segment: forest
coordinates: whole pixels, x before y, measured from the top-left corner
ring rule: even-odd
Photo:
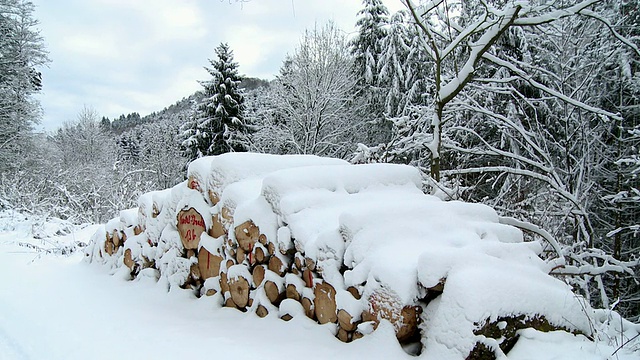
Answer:
[[[46,217],[58,217],[77,223],[106,222],[122,209],[136,206],[140,194],[171,187],[183,180],[188,163],[203,156],[234,152],[316,155],[343,159],[355,163],[392,163],[412,165],[421,171],[423,190],[439,197],[489,205],[532,237],[545,239],[549,255],[565,257],[572,267],[554,269],[552,274],[566,281],[595,306],[616,310],[631,321],[640,322],[640,285],[637,277],[640,260],[640,17],[637,0],[620,1],[604,0],[566,1],[531,0],[405,1],[406,9],[391,14],[380,0],[363,0],[356,25],[358,33],[348,36],[333,23],[319,24],[301,34],[299,45],[285,58],[275,79],[267,81],[242,75],[242,65],[234,60],[232,48],[221,42],[206,65],[211,78],[199,79],[202,90],[146,117],[134,112],[110,120],[88,106],[54,132],[40,133],[33,131],[42,113],[35,96],[45,85],[38,70],[49,62],[45,42],[38,30],[32,3],[24,0],[0,0],[0,209],[13,209]]]

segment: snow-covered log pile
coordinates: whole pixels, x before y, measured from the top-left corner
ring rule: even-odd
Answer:
[[[516,344],[519,329],[532,328],[541,331],[562,330],[591,336],[590,309],[564,283],[548,275],[549,267],[539,256],[543,248],[536,242],[525,242],[519,229],[500,223],[495,211],[483,205],[441,200],[422,192],[419,172],[412,167],[386,164],[350,165],[340,160],[307,156],[282,156],[236,153],[198,159],[189,166],[188,180],[168,190],[141,195],[138,209],[126,210],[95,234],[87,258],[133,277],[153,277],[170,287],[192,288],[198,296],[209,296],[222,305],[265,316],[277,316],[285,320],[302,315],[328,326],[345,343],[367,335],[383,323],[393,325],[398,341],[410,351],[432,359],[479,359],[500,357]]]

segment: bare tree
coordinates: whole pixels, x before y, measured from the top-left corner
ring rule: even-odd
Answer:
[[[270,96],[273,102],[275,116],[282,121],[276,126],[288,134],[288,144],[294,153],[313,154],[343,157],[350,152],[349,147],[362,129],[357,128],[362,124],[356,121],[359,109],[357,79],[353,71],[353,58],[349,51],[344,34],[331,22],[322,27],[306,31],[294,54],[285,60],[280,74],[273,85],[273,92]]]

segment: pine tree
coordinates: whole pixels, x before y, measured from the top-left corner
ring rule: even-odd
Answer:
[[[376,87],[378,84],[378,64],[382,51],[382,42],[387,33],[385,27],[388,23],[389,10],[384,6],[381,0],[363,0],[364,8],[360,10],[357,14],[359,18],[356,23],[359,30],[357,35],[350,44],[355,58],[355,65],[356,71],[360,78],[360,85]]]
[[[247,136],[249,129],[244,118],[244,100],[243,91],[238,87],[242,79],[238,72],[238,63],[234,62],[232,51],[226,43],[221,43],[216,49],[217,61],[209,60],[213,68],[205,68],[212,76],[211,80],[200,82],[204,89],[204,98],[198,105],[191,121],[183,125],[183,155],[192,160],[201,156],[215,155],[228,152],[247,151]]]
[[[358,86],[360,91],[364,96],[365,104],[361,117],[370,120],[371,124],[367,128],[367,142],[373,144],[387,142],[390,135],[390,124],[384,119],[385,103],[384,86],[380,83],[379,64],[383,48],[383,40],[387,34],[388,19],[389,13],[381,0],[363,0],[364,7],[358,12],[358,18],[356,25],[358,32],[350,44],[351,51],[354,56],[354,70],[358,79]]]
[[[48,62],[43,40],[36,28],[38,22],[33,17],[34,6],[31,2],[22,0],[0,0],[0,173],[19,166],[20,160],[25,158],[24,153],[30,142],[32,126],[39,121],[39,105],[32,95],[41,89],[41,75],[36,69]]]

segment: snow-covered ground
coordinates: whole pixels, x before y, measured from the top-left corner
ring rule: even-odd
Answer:
[[[210,358],[251,359],[278,359],[289,358],[324,359],[412,359],[398,345],[391,325],[384,323],[374,333],[352,343],[345,344],[335,339],[329,327],[320,325],[302,316],[286,322],[271,315],[263,319],[231,309],[220,308],[206,297],[197,299],[189,291],[177,290],[167,293],[166,288],[155,281],[142,277],[130,282],[119,276],[112,276],[99,265],[91,265],[82,261],[82,250],[66,256],[62,249],[72,249],[77,242],[88,242],[96,227],[89,226],[64,234],[70,229],[62,222],[36,225],[33,220],[4,212],[0,214],[0,359],[185,359],[200,355]],[[640,359],[640,355],[627,353],[624,348],[613,357],[609,357],[616,349],[603,343],[591,343],[583,337],[560,332],[545,334],[534,331],[523,331],[519,342],[507,358],[520,360],[529,359]],[[38,238],[33,237],[34,230]]]

